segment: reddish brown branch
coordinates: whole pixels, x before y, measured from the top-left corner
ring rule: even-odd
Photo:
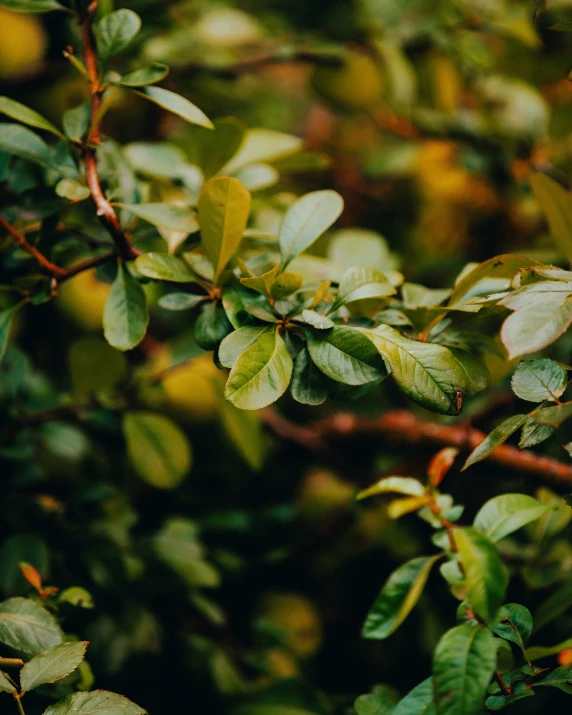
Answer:
[[[262,413],[263,420],[279,435],[296,442],[314,451],[324,451],[327,442],[336,438],[359,434],[371,434],[394,442],[399,441],[410,444],[426,443],[441,446],[454,446],[466,452],[474,450],[485,438],[486,434],[467,425],[447,425],[421,420],[408,410],[391,410],[377,417],[364,417],[348,413],[338,413],[321,421],[310,427],[301,427],[291,423],[273,411],[267,410]],[[552,458],[536,454],[528,450],[520,450],[510,445],[501,445],[489,455],[488,460],[514,470],[528,473],[566,487],[572,486],[572,466]]]
[[[79,274],[80,273],[94,268],[105,263],[114,258],[116,252],[112,251],[107,252],[93,257],[77,264],[64,271],[63,275],[58,278],[58,283],[65,281]]]
[[[82,33],[84,62],[90,82],[91,112],[90,125],[85,142],[84,157],[86,180],[91,193],[91,197],[95,204],[98,217],[114,241],[122,258],[126,260],[135,258],[140,253],[131,244],[129,237],[122,227],[115,211],[106,198],[101,186],[97,167],[96,148],[100,141],[100,125],[101,121],[99,117],[103,94],[103,89],[100,82],[97,57],[92,40],[92,22],[97,10],[98,0],[93,0],[89,6],[85,17],[82,23]]]
[[[32,245],[28,241],[23,235],[2,216],[0,216],[0,225],[6,230],[17,245],[32,256],[44,268],[55,278],[59,279],[65,274],[65,270],[54,264]]]

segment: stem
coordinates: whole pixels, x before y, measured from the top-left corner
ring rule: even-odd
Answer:
[[[21,696],[17,694],[13,694],[16,701],[20,715],[25,715],[25,711],[24,710],[21,701]]]
[[[58,280],[58,283],[63,282],[73,277],[86,270],[88,270],[103,264],[114,258],[115,254],[113,250],[86,260],[75,265],[70,268],[63,273]]]
[[[499,685],[504,695],[509,696],[513,694],[509,686],[507,686],[502,677],[499,671],[495,671],[494,674],[495,679]]]
[[[31,245],[23,235],[2,216],[0,216],[0,225],[6,230],[17,245],[28,253],[44,268],[55,278],[59,279],[65,274],[65,270],[57,266],[48,259],[32,245]]]
[[[129,238],[123,229],[113,208],[106,198],[102,189],[98,173],[96,154],[96,148],[101,142],[100,132],[101,116],[100,112],[102,103],[103,89],[100,81],[97,57],[92,40],[91,24],[98,8],[98,0],[93,0],[89,6],[81,27],[83,43],[84,61],[89,80],[91,101],[91,115],[90,126],[85,140],[84,151],[84,157],[86,180],[100,220],[113,239],[122,258],[129,260],[135,258],[139,253],[131,244]]]

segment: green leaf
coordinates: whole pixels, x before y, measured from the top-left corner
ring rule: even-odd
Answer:
[[[433,691],[433,678],[430,677],[418,685],[399,702],[392,713],[392,715],[434,715],[435,711]]]
[[[524,653],[526,644],[531,634],[533,626],[533,620],[530,612],[525,606],[510,603],[503,606],[497,614],[494,621],[490,626],[493,632],[500,637],[517,645]]]
[[[227,335],[220,344],[218,353],[219,361],[224,367],[231,368],[242,353],[249,347],[254,344],[265,331],[268,330],[268,326],[245,326],[237,329]]]
[[[101,690],[89,692],[79,692],[72,694],[45,710],[44,715],[147,715],[145,710],[141,708],[121,695]]]
[[[482,713],[486,690],[492,677],[496,662],[496,642],[491,630],[467,623],[447,631],[436,646],[433,663],[434,696],[438,715],[478,715]]]
[[[255,412],[238,409],[224,399],[219,407],[219,413],[225,432],[250,468],[259,472],[263,465],[266,451],[262,425],[259,415]]]
[[[373,344],[363,332],[354,328],[343,326],[336,326],[326,334],[321,332],[319,336],[308,334],[308,349],[313,362],[325,375],[338,382],[349,385],[362,385],[387,376],[387,371],[383,362]]]
[[[150,252],[137,257],[134,264],[136,271],[142,275],[153,279],[184,283],[195,281],[196,279],[195,275],[186,262],[180,258],[161,252]],[[205,296],[194,296],[184,294],[176,294],[200,300]]]
[[[391,715],[393,712],[393,705],[386,700],[379,696],[374,694],[367,694],[358,697],[354,703],[354,708],[357,715]]]
[[[84,658],[88,643],[84,641],[62,643],[42,652],[25,664],[20,674],[21,691],[30,691],[43,684],[52,683],[65,677],[75,670]]]
[[[339,284],[337,300],[332,308],[334,310],[343,305],[359,300],[377,298],[382,299],[395,294],[396,290],[383,273],[371,268],[359,267],[353,267],[344,273]]]
[[[16,693],[17,691],[16,687],[10,682],[4,673],[0,670],[0,692]]]
[[[16,650],[35,655],[53,646],[61,643],[63,639],[63,634],[53,615],[32,600],[24,598],[12,598],[0,603],[0,642]]]
[[[362,629],[362,637],[369,639],[385,639],[395,631],[408,615],[420,597],[433,565],[442,556],[439,554],[432,557],[422,557],[416,558],[400,566],[387,580],[368,615]]]
[[[293,367],[293,363],[285,343],[277,330],[262,334],[257,341],[242,353],[232,367],[225,389],[225,396],[237,408],[250,410],[265,407],[277,400],[286,390],[289,384]]]
[[[288,264],[294,257],[305,250],[311,245],[335,222],[342,212],[343,208],[343,199],[337,192],[329,190],[311,192],[298,199],[289,209],[285,215],[280,229],[279,238],[280,249],[284,265]]]
[[[232,174],[242,167],[256,163],[272,161],[279,158],[291,155],[301,150],[304,142],[298,137],[273,130],[257,128],[248,130],[239,150],[226,165],[221,168],[220,172],[227,175]]]
[[[250,212],[251,204],[251,195],[236,178],[228,177],[217,177],[206,182],[199,197],[198,207],[201,230],[201,241],[204,249],[215,269],[214,281],[217,282],[222,272],[240,245]]]
[[[48,131],[62,139],[67,140],[61,131],[45,118],[35,111],[20,103],[7,97],[0,96],[0,114],[4,114],[17,121],[27,125]]]
[[[516,395],[522,399],[534,402],[541,402],[547,400],[557,400],[564,392],[567,382],[567,372],[559,363],[549,359],[537,359],[520,362],[512,378],[512,388]]]
[[[103,340],[99,338],[87,337],[73,342],[68,352],[68,363],[74,395],[79,399],[83,399],[98,392],[112,390],[123,380],[127,372],[127,362],[122,352],[116,350]]]
[[[75,607],[90,609],[94,608],[94,603],[93,598],[89,592],[81,587],[69,587],[58,594],[58,603],[67,603]]]
[[[142,411],[127,411],[123,418],[123,428],[129,458],[135,470],[146,483],[159,489],[174,489],[184,480],[192,466],[192,456],[191,447],[185,435],[173,421],[166,417],[157,413]]]
[[[366,333],[381,354],[389,363],[393,377],[402,391],[411,399],[426,408],[444,414],[457,415],[458,411],[456,401],[456,391],[470,392],[465,371],[456,360],[450,349],[440,345],[415,341],[404,337],[396,330],[386,325],[382,325]]]
[[[555,281],[546,281],[542,283],[537,283],[508,295],[498,303],[515,311],[504,322],[501,329],[501,338],[510,359],[541,350],[551,344],[567,330],[572,323],[572,284]]]
[[[150,85],[160,81],[168,75],[169,71],[169,66],[156,62],[146,67],[138,69],[121,77],[119,80],[112,82],[113,85],[125,87],[140,87]]]
[[[42,13],[49,12],[54,10],[67,11],[67,8],[66,8],[55,0],[1,0],[0,5],[16,12],[31,13]]]
[[[494,279],[511,279],[518,273],[520,269],[541,264],[537,261],[517,254],[503,254],[494,257],[477,265],[460,279],[456,284],[452,295],[449,301],[449,305],[453,305],[458,304],[477,288],[478,284],[485,280]]]
[[[158,305],[165,310],[176,311],[181,311],[191,309],[193,308],[201,302],[207,299],[207,295],[200,295],[180,292],[176,292],[161,296],[158,301]]]
[[[13,306],[0,312],[0,362],[5,354],[8,344],[13,315],[19,306]]]
[[[528,415],[518,414],[510,417],[505,420],[492,431],[473,451],[469,456],[462,467],[461,471],[484,459],[499,446],[505,442],[509,437],[523,425],[528,418]]]
[[[242,168],[235,172],[235,177],[240,180],[243,185],[251,192],[258,191],[268,188],[277,184],[280,179],[280,173],[273,167],[266,164],[253,164]]]
[[[491,541],[496,542],[531,522],[539,518],[551,510],[551,506],[541,503],[532,497],[522,494],[503,494],[489,500],[481,507],[474,520],[473,525],[476,530],[482,533]]]
[[[572,605],[572,583],[568,582],[557,588],[540,606],[534,618],[534,630],[537,631],[544,626],[556,619],[568,610]]]
[[[220,576],[216,569],[205,560],[203,550],[198,538],[197,529],[193,522],[183,518],[171,518],[165,523],[160,531],[154,538],[154,549],[158,557],[172,569],[191,586],[200,587],[214,587],[220,584]]]
[[[308,351],[305,347],[298,355],[295,360],[290,389],[292,396],[298,403],[309,405],[317,405],[321,404],[326,400],[328,395],[326,382],[322,374],[314,364],[311,359]]]
[[[239,121],[232,117],[214,120],[213,131],[204,132],[201,137],[200,148],[200,162],[205,178],[209,179],[217,174],[223,167],[238,151],[244,139],[245,133],[245,126]]]
[[[269,297],[271,296],[271,290],[276,278],[280,272],[281,266],[279,264],[274,267],[263,274],[246,278],[241,278],[241,284],[250,289],[260,293]]]
[[[531,414],[531,418],[538,424],[543,425],[552,425],[553,427],[557,427],[565,420],[572,416],[572,401],[555,406],[541,409],[535,411]]]
[[[569,665],[557,668],[553,671],[545,676],[542,680],[534,682],[534,687],[545,686],[555,687],[568,694],[572,694],[572,666]]]
[[[539,425],[534,421],[533,417],[529,417],[523,426],[519,443],[519,448],[523,449],[531,447],[541,443],[550,437],[556,430],[556,428],[550,425]]]
[[[205,350],[215,350],[221,342],[232,331],[232,327],[221,304],[210,301],[203,305],[195,322],[194,329],[194,334],[196,342]]]
[[[124,263],[119,262],[117,275],[113,283],[105,304],[103,320],[104,335],[109,344],[118,349],[124,351],[132,349],[141,342],[145,335],[149,319],[145,293],[140,285],[131,275]]]
[[[87,199],[91,193],[89,188],[80,182],[75,180],[66,178],[59,181],[55,188],[56,193],[57,195],[75,202]]]
[[[4,123],[0,123],[0,150],[37,163],[45,167],[56,171],[60,174],[65,175],[72,174],[72,170],[68,167],[63,167],[54,162],[50,149],[40,137],[30,130],[18,124]]]
[[[460,558],[464,569],[467,598],[474,612],[487,622],[493,619],[501,605],[504,598],[508,582],[508,576],[507,571],[494,544],[485,536],[474,529],[455,529],[454,534]]]
[[[416,479],[409,477],[392,476],[383,478],[370,487],[359,492],[356,498],[360,500],[371,496],[388,493],[397,493],[412,496],[424,496],[426,492],[425,486]]]
[[[128,46],[139,32],[141,25],[141,19],[136,13],[131,10],[125,9],[120,9],[105,16],[94,25],[94,32],[96,39],[98,53],[103,63],[106,63],[109,58],[119,53]]]
[[[142,91],[132,90],[137,94],[152,102],[190,123],[208,128],[212,128],[212,122],[198,107],[182,96],[171,91],[157,87],[148,87]]]
[[[572,648],[572,638],[569,638],[553,646],[534,646],[527,649],[525,653],[526,659],[531,662],[544,658],[557,655],[564,649]]]
[[[572,195],[551,178],[541,173],[533,173],[529,178],[532,189],[541,209],[547,218],[551,234],[555,241],[561,253],[572,263]]]
[[[323,330],[328,329],[334,327],[334,323],[329,317],[320,314],[315,311],[305,309],[302,313],[302,318],[304,322],[313,327],[319,330]]]
[[[484,362],[470,353],[463,349],[452,347],[448,347],[455,360],[460,371],[464,376],[464,387],[462,388],[463,396],[470,396],[478,393],[486,389],[490,380],[490,374]]]
[[[517,701],[525,698],[534,696],[535,692],[530,687],[506,696],[502,694],[489,696],[484,703],[488,709],[492,711],[498,711],[512,704]]]
[[[295,293],[303,285],[303,275],[287,271],[280,274],[273,283],[270,290],[272,298],[276,300],[281,300]]]
[[[89,103],[84,103],[68,110],[63,114],[62,121],[64,130],[68,138],[79,142],[89,127],[91,111]]]
[[[138,217],[156,226],[178,232],[185,233],[193,233],[199,229],[195,213],[188,207],[162,203],[149,203],[145,204],[117,204],[132,213]]]

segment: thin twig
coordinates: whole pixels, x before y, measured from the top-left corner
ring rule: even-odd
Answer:
[[[65,270],[56,265],[48,259],[39,251],[11,224],[2,216],[0,216],[0,224],[9,234],[18,246],[28,253],[44,268],[55,278],[59,279],[65,274]]]
[[[486,437],[484,433],[465,424],[457,425],[446,425],[419,419],[410,411],[397,409],[388,411],[377,417],[365,417],[349,413],[341,412],[328,417],[309,427],[301,427],[290,422],[272,410],[262,410],[262,419],[271,429],[284,438],[296,442],[313,451],[323,452],[329,442],[341,437],[362,434],[370,434],[393,442],[399,441],[411,444],[424,443],[445,446],[454,446],[466,452],[474,450]],[[507,445],[501,445],[487,457],[490,461],[514,470],[528,473],[568,488],[572,485],[572,466],[555,459]]]
[[[115,251],[109,251],[81,262],[69,268],[58,278],[58,284],[75,276],[84,271],[89,270],[105,263],[111,260],[115,257]]]
[[[93,0],[89,6],[81,26],[82,32],[84,63],[89,77],[91,104],[91,115],[90,126],[85,140],[84,151],[84,159],[86,179],[93,200],[96,206],[98,217],[114,241],[122,258],[128,260],[135,258],[140,252],[132,246],[129,237],[122,227],[115,211],[106,198],[101,186],[97,167],[96,148],[100,143],[100,111],[103,93],[99,75],[97,58],[92,39],[92,22],[98,8],[98,0]]]

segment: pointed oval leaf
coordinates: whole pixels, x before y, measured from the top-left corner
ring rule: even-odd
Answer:
[[[334,323],[328,316],[322,315],[313,310],[305,309],[302,313],[302,319],[309,325],[319,330],[323,330],[328,329],[334,327]]]
[[[560,364],[550,359],[538,359],[534,360],[521,361],[517,367],[512,379],[512,388],[516,395],[522,399],[534,402],[541,402],[547,400],[557,400],[564,392],[567,382],[567,372]]]
[[[279,264],[274,267],[263,274],[246,278],[241,278],[241,284],[250,289],[260,293],[269,297],[271,296],[271,290],[276,278],[280,272],[281,265]]]
[[[109,344],[122,351],[130,350],[140,343],[145,335],[149,318],[145,293],[139,283],[133,278],[125,265],[120,261],[118,268],[117,275],[106,300],[103,318],[104,335]]]
[[[374,694],[367,694],[358,697],[354,703],[354,708],[356,715],[391,715],[393,712],[393,706],[390,702],[379,696]]]
[[[238,151],[243,142],[246,129],[241,122],[233,117],[214,120],[213,131],[203,133],[200,145],[200,164],[206,179],[213,177]]]
[[[194,273],[184,260],[166,253],[158,252],[150,252],[137,257],[134,264],[137,272],[144,276],[155,279],[173,282],[187,283],[196,280]],[[200,300],[205,296],[192,296],[189,294],[181,294]]]
[[[217,282],[222,272],[240,245],[250,212],[251,202],[250,194],[237,179],[230,177],[217,177],[206,182],[199,197],[198,207],[201,230],[201,241],[204,249],[215,269],[214,281]]]
[[[24,598],[12,598],[0,603],[0,642],[12,648],[34,655],[62,642],[63,634],[53,615],[32,600]]]
[[[493,498],[486,502],[478,512],[473,523],[474,528],[488,537],[491,541],[496,542],[525,525],[539,518],[552,509],[551,505],[543,504],[526,494],[504,494]]]
[[[425,496],[426,489],[423,484],[416,479],[410,477],[390,476],[382,479],[370,487],[359,492],[357,496],[358,500],[375,495],[387,493],[397,493],[412,496]]]
[[[572,401],[570,401],[551,407],[535,410],[531,415],[532,420],[539,425],[550,425],[557,428],[562,422],[572,416]]]
[[[469,295],[476,287],[480,282],[486,279],[511,279],[518,273],[520,269],[542,264],[538,261],[516,254],[504,254],[494,257],[477,265],[463,276],[456,284],[452,295],[449,301],[449,305],[456,305]]]
[[[225,392],[226,399],[240,409],[253,410],[268,406],[282,396],[288,387],[293,369],[293,363],[285,343],[277,329],[262,334],[256,342],[245,350],[234,363],[226,385]]]
[[[296,201],[289,209],[283,219],[279,235],[279,243],[284,264],[288,263],[297,255],[305,250],[317,240],[337,219],[343,211],[343,199],[337,192],[330,190],[324,190],[307,194]]]
[[[532,616],[529,610],[524,606],[520,604],[505,604],[499,611],[496,616],[494,623],[490,625],[494,633],[505,640],[515,643],[524,653],[526,644],[532,632],[533,624]]]
[[[0,670],[0,692],[16,693],[17,691],[16,687],[12,684],[6,675]]]
[[[510,359],[538,351],[546,347],[567,331],[572,323],[572,294],[561,293],[542,301],[532,301],[525,307],[517,310],[504,321],[501,331],[501,338]]]
[[[473,610],[479,617],[488,622],[494,618],[504,599],[508,582],[508,573],[494,544],[485,536],[474,529],[455,529],[454,533],[459,555],[463,566],[467,596]]]
[[[48,131],[62,139],[66,139],[62,132],[50,122],[37,112],[18,102],[3,95],[0,99],[0,114],[4,114],[17,121],[27,125]]]
[[[557,688],[568,694],[572,694],[572,666],[568,665],[560,667],[545,675],[543,679],[534,683],[534,687],[541,686],[548,686]]]
[[[87,199],[91,194],[90,189],[84,184],[78,181],[67,178],[59,181],[55,188],[56,194],[71,201],[76,202]]]
[[[287,271],[279,275],[271,286],[271,296],[276,300],[284,299],[299,290],[303,283],[303,276],[299,274]]]
[[[139,87],[151,85],[164,79],[169,74],[169,66],[159,63],[153,63],[146,67],[138,69],[121,77],[121,79],[111,83],[117,86],[130,87]]]
[[[0,150],[27,160],[33,161],[45,167],[56,171],[64,176],[68,175],[72,176],[73,172],[70,168],[62,167],[55,162],[48,146],[39,136],[30,130],[18,124],[6,123],[0,123]]]
[[[123,696],[102,690],[87,692],[78,692],[68,696],[45,710],[44,715],[147,715],[146,711]]]
[[[321,404],[326,400],[328,395],[326,382],[324,377],[311,360],[308,350],[305,347],[298,355],[295,360],[293,373],[290,388],[292,396],[296,401],[302,404],[313,405],[317,405]]]
[[[472,465],[486,458],[492,452],[503,443],[517,430],[523,425],[528,418],[528,415],[517,414],[510,417],[505,420],[499,425],[474,449],[465,462],[461,470],[463,471]]]
[[[145,204],[117,204],[132,213],[138,217],[156,226],[174,231],[185,233],[193,233],[199,228],[195,213],[188,207],[162,203],[149,203]]]
[[[201,308],[198,316],[195,322],[194,329],[195,340],[202,349],[208,351],[217,349],[222,340],[231,333],[232,327],[223,308],[219,303],[212,301],[207,301]]]
[[[400,389],[415,402],[438,413],[454,415],[458,414],[456,399],[457,391],[470,392],[470,385],[467,385],[467,376],[465,371],[456,360],[450,349],[439,345],[411,340],[402,336],[397,330],[386,325],[380,325],[375,330],[365,332],[391,367],[391,372]]]
[[[141,26],[141,19],[136,13],[128,9],[120,9],[106,15],[94,25],[94,33],[96,38],[98,53],[104,63],[111,57],[120,52],[127,47],[138,33]]]
[[[211,121],[198,107],[182,96],[171,91],[158,87],[150,86],[141,91],[133,90],[136,94],[152,102],[190,123],[211,129],[213,126]]]
[[[392,715],[433,715],[435,712],[433,689],[433,678],[430,677],[418,685],[398,703],[392,713]]]
[[[191,447],[186,436],[174,422],[165,416],[156,413],[143,411],[131,411],[124,413],[123,428],[129,458],[135,470],[144,481],[152,486],[162,489],[174,489],[184,480],[192,466],[192,456]]]
[[[396,290],[392,284],[388,281],[384,274],[372,268],[360,267],[353,267],[344,273],[341,279],[338,290],[338,296],[334,308],[359,300],[366,299],[377,298],[382,299],[395,294]]]
[[[491,631],[478,625],[465,623],[446,632],[439,642],[434,653],[433,666],[434,696],[438,715],[478,715],[482,712],[486,691],[493,674],[496,663],[496,641]]]
[[[207,299],[207,296],[181,292],[177,292],[164,295],[159,298],[158,303],[159,306],[164,309],[174,311],[179,311],[191,309],[203,301]]]
[[[387,376],[387,370],[375,347],[365,334],[354,328],[343,326],[336,326],[326,334],[322,334],[318,337],[313,334],[308,334],[308,349],[313,362],[325,375],[338,382],[349,385],[362,385]]]
[[[369,639],[385,639],[395,631],[408,615],[420,597],[433,565],[442,556],[439,554],[432,557],[422,557],[416,558],[402,565],[388,578],[367,617],[362,629],[362,637]]]
[[[25,664],[21,671],[20,676],[21,690],[29,691],[43,684],[52,683],[65,677],[75,670],[84,658],[88,643],[84,641],[62,643],[44,651]]]
[[[220,363],[225,367],[231,368],[242,353],[249,347],[254,344],[265,331],[268,330],[268,326],[245,326],[235,330],[225,337],[220,344],[218,354]]]

